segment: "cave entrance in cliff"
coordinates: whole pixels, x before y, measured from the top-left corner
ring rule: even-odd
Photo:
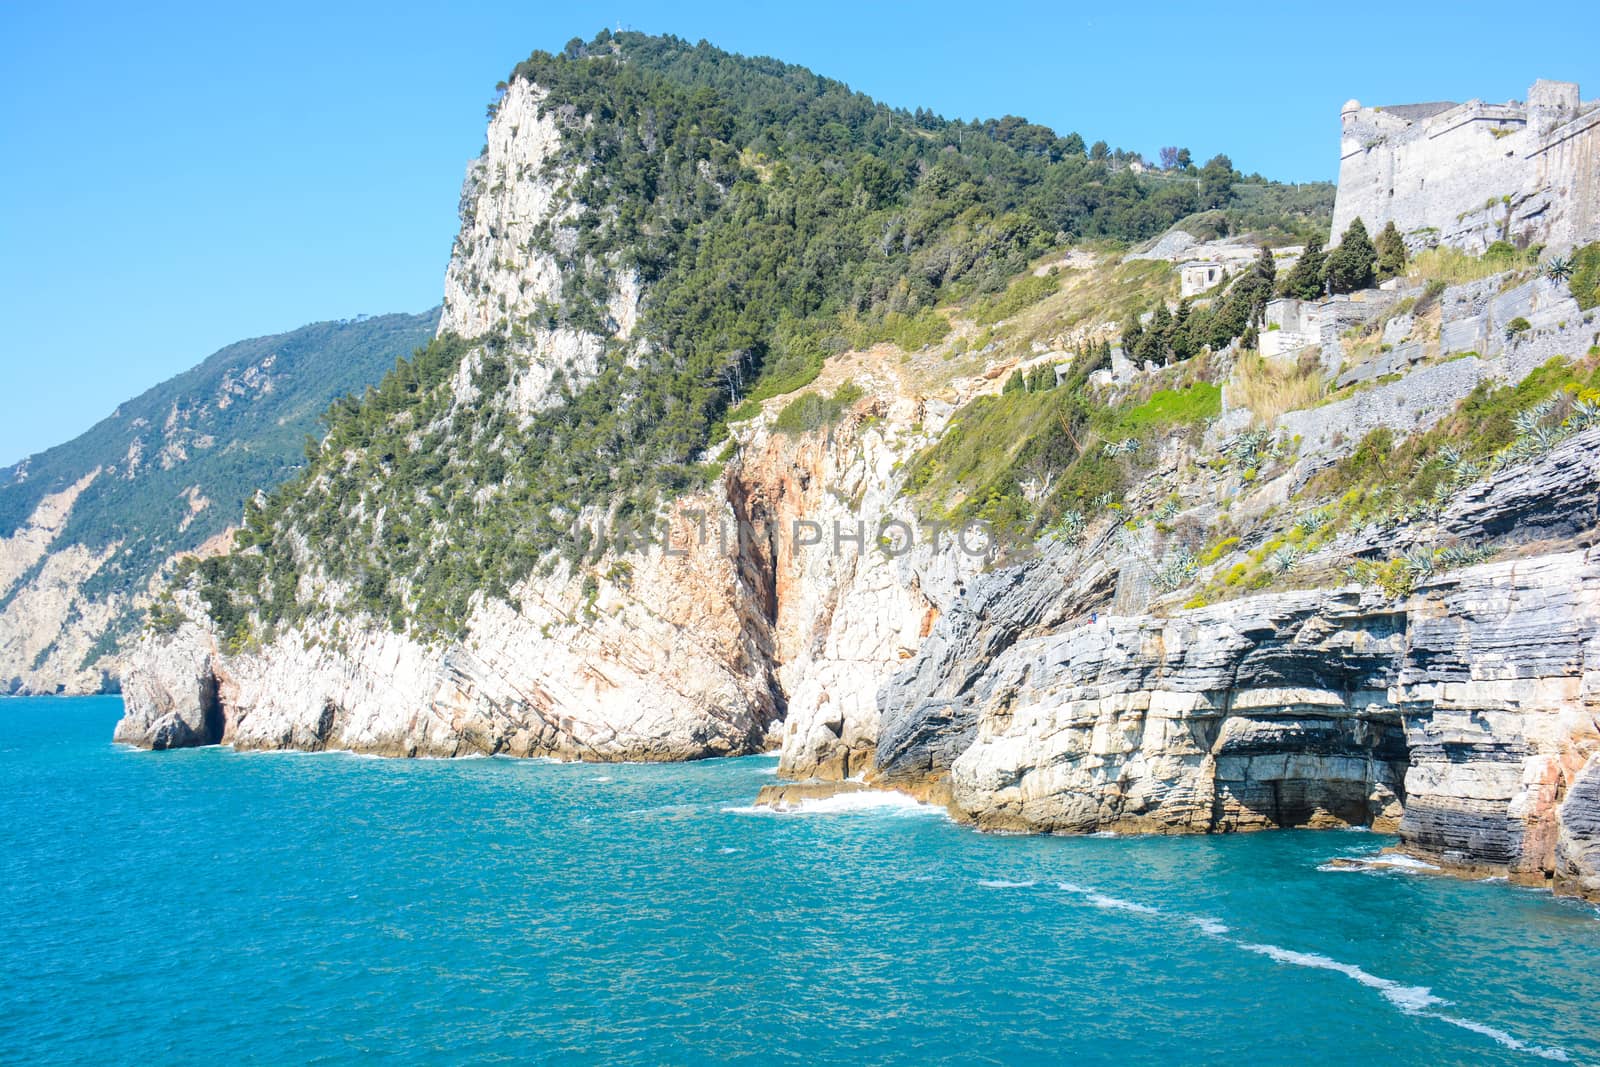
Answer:
[[[201,733],[200,744],[205,745],[216,745],[221,743],[226,729],[226,719],[224,710],[218,694],[216,681],[213,677],[204,685],[200,694],[201,714]]]

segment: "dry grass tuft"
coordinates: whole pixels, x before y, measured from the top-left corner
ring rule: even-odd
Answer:
[[[1327,385],[1314,351],[1306,351],[1296,363],[1285,359],[1267,359],[1254,352],[1246,352],[1239,357],[1226,388],[1229,406],[1248,408],[1258,424],[1271,425],[1285,412],[1309,408],[1319,402],[1326,393]]]

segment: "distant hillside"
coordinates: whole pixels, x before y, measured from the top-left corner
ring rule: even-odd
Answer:
[[[360,393],[412,350],[429,342],[438,322],[438,310],[416,315],[399,314],[309,325],[292,332],[242,341],[222,349],[197,366],[141,394],[77,438],[0,471],[0,690],[74,691],[99,685],[102,661],[137,621],[132,609],[159,568],[176,553],[195,550],[239,520],[246,499],[260,489],[276,486],[303,464],[307,434],[321,435],[319,418],[332,400],[345,393]]]

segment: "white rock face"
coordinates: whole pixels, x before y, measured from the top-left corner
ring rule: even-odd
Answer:
[[[539,248],[535,231],[546,227],[557,233],[574,221],[583,207],[562,195],[565,182],[582,174],[577,167],[546,173],[560,157],[562,132],[553,112],[540,113],[546,92],[520,79],[510,87],[488,129],[486,153],[469,165],[460,200],[462,225],[446,275],[444,309],[438,330],[468,338],[480,337],[507,322],[526,318],[540,301],[560,302],[562,276],[557,258]]]
[[[675,501],[673,548],[620,553],[549,578],[529,577],[506,603],[479,597],[463,640],[429,647],[395,635],[369,618],[284,633],[262,648],[229,653],[205,627],[186,626],[167,638],[147,634],[133,653],[124,686],[129,710],[118,737],[135,744],[191,744],[209,736],[244,747],[339,748],[390,755],[457,755],[485,752],[590,759],[679,759],[757,751],[781,742],[785,775],[840,777],[865,770],[877,739],[877,689],[917,647],[940,611],[986,563],[985,545],[943,535],[939,552],[926,539],[899,553],[903,531],[926,538],[899,495],[904,458],[941,428],[954,404],[924,401],[883,354],[830,370],[818,388],[834,389],[847,372],[871,392],[832,430],[796,437],[769,432],[766,418],[741,430],[747,442],[718,490]],[[877,535],[893,519],[907,525],[891,529],[896,552],[881,551]],[[963,389],[994,391],[999,380],[977,379]],[[199,727],[213,699],[212,734]]]
[[[48,495],[41,500],[25,525],[8,538],[0,536],[0,597],[9,593],[20,578],[42,558],[64,527],[78,497],[101,472],[98,467],[74,484],[57,493]]]
[[[480,597],[461,641],[427,646],[363,619],[283,633],[265,647],[232,653],[219,647],[214,634],[191,625],[168,637],[144,636],[123,681],[128,713],[118,729],[118,739],[157,748],[206,738],[246,748],[345,749],[386,755],[443,756],[489,753],[601,760],[676,760],[759,751],[778,713],[764,665],[768,634],[734,544],[724,548],[714,536],[701,544],[687,512],[702,510],[733,520],[710,496],[682,500],[675,524],[674,553],[654,552],[609,557],[580,575],[531,580],[511,593],[521,608]]]
[[[10,538],[0,538],[0,639],[0,692],[97,692],[107,683],[99,667],[84,665],[101,634],[124,605],[116,598],[96,601],[82,595],[81,588],[117,550],[116,544],[96,554],[80,545],[54,547],[80,494],[103,472],[97,467],[76,483],[41,500],[26,524]]]
[[[509,338],[511,351],[520,357],[508,402],[511,409],[526,415],[551,403],[551,381],[559,370],[575,388],[593,379],[599,369],[606,338],[585,331],[549,325],[548,310],[562,305],[563,265],[555,250],[572,248],[576,239],[575,222],[587,207],[570,194],[570,185],[584,174],[584,166],[562,159],[563,124],[581,125],[584,119],[560,117],[556,108],[545,109],[546,91],[519,79],[506,92],[488,129],[486,152],[469,165],[461,196],[461,227],[446,274],[444,308],[438,331],[472,339],[494,334]],[[635,272],[590,263],[584,269],[609,275],[607,310],[616,338],[629,339],[637,323],[643,293]],[[456,393],[464,396],[475,360],[464,364]]]
[[[916,518],[901,492],[904,460],[942,428],[950,407],[919,396],[888,361],[859,356],[850,380],[874,392],[841,424],[825,434],[793,438],[757,430],[736,471],[750,511],[773,525],[777,534],[766,565],[772,569],[775,612],[774,655],[787,706],[780,771],[784,777],[841,779],[864,772],[870,764],[878,733],[877,689],[913,654],[942,610],[958,595],[961,582],[984,567],[986,546],[974,540],[967,552],[952,531],[936,532]]]

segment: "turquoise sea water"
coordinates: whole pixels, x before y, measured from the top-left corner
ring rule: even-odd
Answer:
[[[1351,831],[1154,840],[980,836],[920,807],[900,805],[777,816],[747,809],[776,760],[756,758],[673,766],[593,766],[493,760],[397,762],[346,756],[124,751],[108,741],[121,704],[115,699],[0,700],[0,1062],[674,1062],[1446,1064],[1600,1061],[1600,916],[1593,907],[1499,884],[1462,882],[1413,872],[1320,870],[1332,858],[1377,852],[1390,839]]]

